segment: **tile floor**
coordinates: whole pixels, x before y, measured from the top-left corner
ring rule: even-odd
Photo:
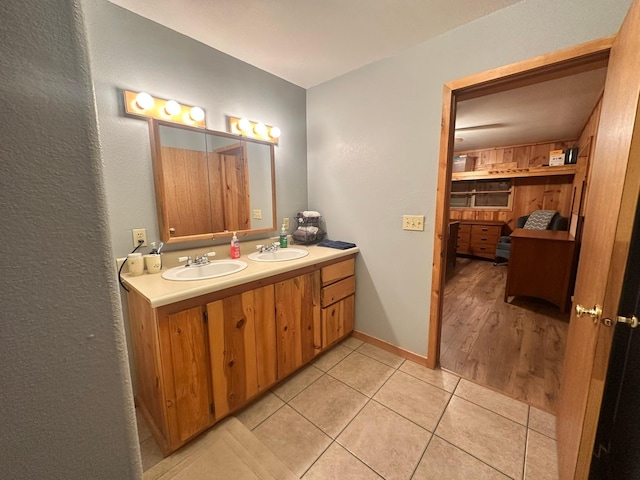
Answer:
[[[431,370],[353,338],[349,338],[333,348],[239,413],[236,417],[248,428],[301,479],[386,479],[390,480],[479,479],[553,480],[558,479],[554,416],[441,370]],[[144,468],[148,469],[163,458],[144,424],[139,427]]]

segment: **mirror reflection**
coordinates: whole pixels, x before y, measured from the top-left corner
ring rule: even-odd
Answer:
[[[231,232],[252,233],[272,231],[276,229],[275,194],[274,149],[272,144],[225,133],[193,128],[152,120],[151,125],[152,153],[159,229],[162,241],[166,243],[214,238],[227,235]]]

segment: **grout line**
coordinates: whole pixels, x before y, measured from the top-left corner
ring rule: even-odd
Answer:
[[[435,438],[436,437],[455,448],[461,451],[475,459],[495,471],[500,473],[510,479],[514,480],[513,477],[494,466],[490,464],[473,454],[465,450],[459,446],[444,438],[438,435],[433,434]]]
[[[415,476],[416,472],[423,460],[427,450],[432,441],[435,436],[435,433],[432,433],[430,438],[421,455],[416,465],[413,470],[411,476],[408,478],[412,479]]]
[[[528,427],[526,432],[525,439],[525,446],[523,462],[522,467],[522,479],[525,480],[526,469],[527,463],[528,443],[529,437],[529,430]]]
[[[489,412],[499,416],[516,424],[525,428],[528,429],[528,412],[527,415],[527,419],[525,424],[521,423],[506,416],[487,407],[479,404],[469,399],[456,394],[454,392],[451,397],[455,396],[460,399],[483,409]],[[528,404],[526,408],[529,408]],[[522,403],[524,402],[519,402]]]

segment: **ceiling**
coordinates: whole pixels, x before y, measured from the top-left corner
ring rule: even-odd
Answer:
[[[309,88],[406,49],[521,0],[238,0],[110,0],[111,2],[302,87]]]
[[[113,3],[304,88],[310,88],[413,46],[522,0],[214,0],[109,0]],[[593,108],[603,87],[605,71],[600,70],[459,103],[456,121],[456,137],[465,140],[456,144],[456,151],[556,140],[577,138]]]

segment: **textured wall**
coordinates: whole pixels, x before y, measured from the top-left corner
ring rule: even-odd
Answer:
[[[141,471],[122,323],[118,302],[97,137],[95,110],[88,65],[85,34],[78,3],[70,0],[3,0],[0,4],[0,36],[2,44],[0,75],[2,139],[0,143],[0,201],[3,225],[0,287],[0,410],[2,421],[0,432],[0,477],[10,479],[118,479],[141,478]]]
[[[356,242],[362,250],[358,264],[358,284],[356,329],[425,356],[427,347],[438,155],[443,83],[452,80],[615,33],[618,29],[631,1],[603,2],[596,0],[526,0],[447,33],[393,57],[375,63],[307,91],[308,152],[309,204],[324,213],[330,237]],[[402,214],[425,214],[425,232],[401,231]]]
[[[116,256],[125,256],[132,248],[131,228],[147,227],[149,241],[157,240],[158,236],[148,128],[145,121],[123,116],[122,89],[143,90],[162,98],[174,98],[186,104],[198,105],[205,109],[208,129],[226,131],[226,115],[240,116],[280,127],[283,133],[279,146],[275,147],[277,204],[278,217],[293,216],[298,211],[307,207],[306,120],[306,91],[301,88],[103,0],[85,0],[92,70],[94,78],[112,238]]]

